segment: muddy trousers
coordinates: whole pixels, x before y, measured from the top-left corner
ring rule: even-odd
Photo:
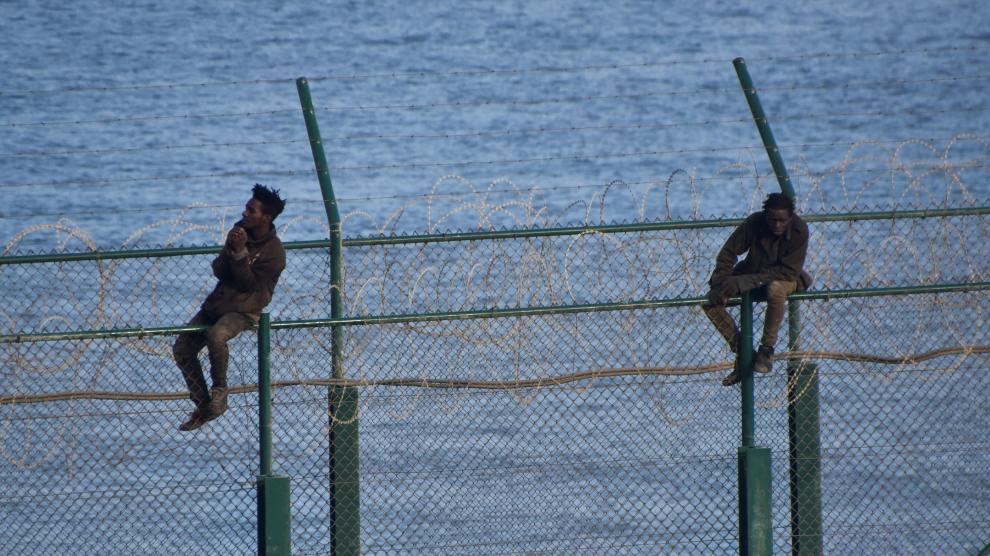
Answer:
[[[209,390],[206,384],[203,370],[198,357],[199,352],[206,346],[209,355],[211,379],[213,388],[227,388],[227,372],[229,357],[228,341],[255,324],[255,320],[250,315],[234,312],[225,314],[215,320],[201,310],[190,320],[189,325],[209,325],[208,331],[183,333],[178,336],[173,346],[173,354],[176,363],[183,375],[192,401],[199,407],[205,407],[210,401]]]
[[[767,306],[765,314],[763,333],[759,345],[774,347],[778,339],[778,332],[785,314],[787,297],[797,289],[797,282],[787,281],[772,281],[767,285],[754,290],[757,300],[766,300]],[[736,324],[724,305],[704,304],[702,308],[706,315],[730,346],[734,346],[739,332]]]

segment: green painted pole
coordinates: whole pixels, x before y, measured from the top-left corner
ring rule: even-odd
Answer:
[[[303,77],[297,79],[296,83],[312,153],[326,213],[332,238],[335,226],[338,233],[340,230],[340,217],[329,172],[329,167],[324,150],[316,114],[307,79]]]
[[[753,374],[753,306],[752,293],[748,291],[742,294],[740,325],[740,347],[738,355],[738,364],[741,381],[741,445],[738,450],[739,520],[739,551],[742,556],[767,555],[772,553],[771,504],[771,454],[768,448],[755,446],[755,396]]]
[[[359,443],[357,414],[358,396],[357,389],[332,387],[328,391],[330,492],[331,520],[331,554],[335,556],[359,555],[360,549]],[[307,80],[299,77],[296,83],[330,230],[331,250],[330,254],[331,274],[330,308],[332,319],[343,318],[342,291],[343,287],[341,222],[313,102]],[[343,378],[343,327],[331,326],[331,369],[333,378]]]
[[[272,432],[270,350],[270,317],[268,313],[262,313],[258,327],[259,445],[260,473],[256,482],[257,498],[257,543],[259,556],[287,556],[291,555],[290,480],[285,476],[272,475]]]
[[[259,439],[260,475],[272,475],[272,435],[270,353],[270,315],[266,312],[261,314],[258,327],[258,364],[259,406],[258,410],[259,420]]]
[[[820,418],[818,374],[816,368],[796,362],[788,362],[789,385],[789,446],[791,499],[792,555],[815,556],[822,554],[820,452]],[[736,58],[733,62],[736,72],[780,187],[782,193],[792,199],[796,199],[795,191],[744,59]],[[788,301],[789,349],[798,350],[800,313],[798,301]]]
[[[756,89],[750,76],[744,59],[740,57],[733,60],[733,64],[755,122],[768,155],[782,193],[791,198],[795,198],[795,192],[785,165],[761,104]]]
[[[753,305],[751,291],[743,292],[740,314],[740,347],[738,355],[738,363],[741,381],[740,387],[741,393],[741,415],[742,447],[750,447],[754,446],[755,428],[755,411],[753,375]]]
[[[789,472],[792,556],[820,556],[823,552],[821,511],[820,400],[817,367],[814,363],[804,361],[788,360],[787,371],[789,382],[788,399]],[[800,327],[798,301],[790,301],[788,321],[788,351],[800,350]]]
[[[257,486],[258,512],[258,556],[290,556],[291,552],[290,485],[290,480],[288,476],[264,475],[259,475]]]
[[[773,550],[772,534],[771,481],[771,453],[769,448],[757,446],[745,446],[738,448],[739,513],[739,555],[744,556],[770,556]]]

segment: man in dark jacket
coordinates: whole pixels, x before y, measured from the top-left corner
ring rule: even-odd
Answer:
[[[751,214],[730,236],[716,257],[716,267],[709,281],[711,290],[703,310],[729,344],[732,353],[739,353],[739,331],[725,307],[729,297],[754,289],[755,299],[767,301],[763,333],[754,363],[754,371],[765,373],[771,372],[774,349],[785,311],[787,295],[810,286],[810,276],[803,271],[810,231],[804,221],[796,215],[793,201],[782,193],[769,194],[763,205],[763,211]],[[723,380],[723,385],[730,386],[739,382],[740,378],[737,368]],[[746,252],[745,260],[737,264],[737,257]]]
[[[183,431],[191,431],[220,416],[227,410],[227,370],[229,355],[227,342],[245,330],[257,324],[262,310],[271,301],[277,281],[286,264],[285,251],[272,223],[284,208],[284,202],[276,191],[256,183],[240,219],[229,232],[224,247],[212,263],[213,274],[219,280],[189,324],[209,326],[205,332],[184,333],[179,335],[173,347],[175,360],[185,379],[195,409],[179,428]],[[204,346],[208,348],[212,389],[208,391],[198,354]]]

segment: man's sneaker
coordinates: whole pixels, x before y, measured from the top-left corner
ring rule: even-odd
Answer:
[[[214,387],[211,391],[211,400],[208,407],[209,419],[214,419],[222,415],[228,409],[227,396],[227,388],[223,387]]]
[[[761,345],[758,349],[755,358],[753,368],[754,372],[767,373],[771,372],[773,359],[774,349],[767,346]],[[738,366],[738,359],[734,370],[721,381],[724,386],[732,386],[739,383],[741,379]]]
[[[762,373],[771,373],[773,360],[774,348],[769,346],[760,345],[757,351],[753,367],[754,371]]]
[[[198,408],[190,413],[188,419],[179,426],[179,430],[184,432],[196,430],[215,417],[211,415],[208,408]]]

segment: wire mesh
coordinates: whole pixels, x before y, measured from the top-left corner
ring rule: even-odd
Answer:
[[[821,539],[825,553],[898,554],[935,550],[947,554],[977,554],[988,542],[988,499],[982,476],[990,465],[990,454],[983,430],[987,427],[986,402],[980,399],[988,365],[986,320],[990,304],[987,293],[965,293],[801,302],[801,360],[812,361],[819,380],[816,390],[798,388],[793,366],[788,374],[779,362],[775,373],[758,382],[757,442],[773,448],[775,549],[790,551],[789,483],[808,478],[793,475],[788,462],[788,400],[816,395],[820,400]],[[819,442],[806,432],[793,441],[815,451]]]
[[[257,422],[257,396],[237,396],[224,419],[226,424],[191,437],[182,435],[175,429],[190,408],[177,388],[175,369],[171,362],[168,337],[142,340],[102,340],[4,345],[3,354],[5,371],[0,389],[6,398],[0,406],[0,448],[4,489],[0,513],[0,541],[6,554],[154,554],[208,551],[229,554],[245,554],[255,547],[256,500],[252,477],[256,472]],[[90,390],[142,394],[131,399],[104,399],[83,395],[56,401],[20,404],[15,399],[26,394],[42,396],[59,392]],[[249,337],[236,339],[232,355],[232,382],[254,381],[244,370],[251,369],[253,341]]]
[[[738,545],[735,450],[739,444],[739,393],[718,383],[731,367],[731,354],[696,305],[664,308],[393,323],[354,323],[344,327],[344,377],[361,383],[356,417],[339,414],[334,405],[329,327],[275,328],[272,337],[274,468],[292,479],[292,545],[298,555],[330,552],[333,495],[331,463],[359,468],[360,514],[338,514],[338,526],[359,527],[363,554],[665,553],[688,554],[732,553]],[[255,550],[257,449],[256,343],[249,332],[231,342],[231,410],[193,435],[175,430],[191,407],[170,354],[172,336],[1,343],[0,473],[7,488],[0,498],[0,544],[13,554],[151,554],[184,552],[251,553]],[[982,435],[988,413],[979,393],[990,349],[985,318],[990,293],[976,292],[801,301],[801,343],[788,350],[782,338],[774,373],[757,379],[757,442],[773,449],[774,548],[787,553],[793,546],[792,465],[788,435],[788,404],[815,396],[820,406],[821,438],[798,437],[806,453],[818,446],[822,516],[819,537],[826,551],[894,555],[937,546],[949,552],[977,552],[986,541],[988,499],[981,490],[990,455]],[[345,313],[352,317],[683,298],[703,295],[711,259],[731,227],[402,244],[390,241],[345,247]],[[186,321],[209,288],[208,255],[3,265],[0,285],[8,294],[3,321],[20,334],[173,325]],[[809,263],[819,289],[986,281],[986,214],[934,218],[814,222]],[[329,315],[329,263],[325,249],[294,249],[270,310],[281,322]],[[331,455],[330,437],[357,427],[361,432],[358,453]],[[814,362],[819,381],[814,391],[792,376],[799,362]]]

